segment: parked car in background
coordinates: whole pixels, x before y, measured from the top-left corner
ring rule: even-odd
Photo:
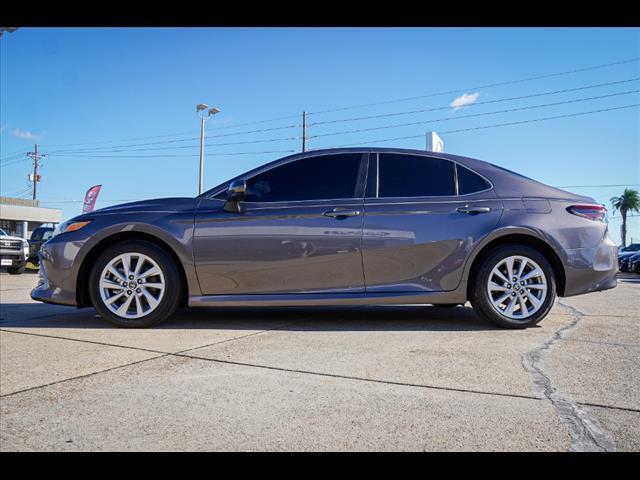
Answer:
[[[629,257],[628,264],[628,271],[636,273],[640,273],[640,253],[637,253]]]
[[[0,228],[0,267],[7,268],[8,274],[20,274],[24,272],[26,265],[29,252],[29,246],[27,241],[19,237],[10,236]]]
[[[102,318],[122,327],[147,327],[170,317],[178,306],[283,306],[409,304],[459,305],[469,300],[479,316],[503,328],[524,328],[537,324],[548,314],[557,295],[567,297],[616,287],[617,247],[608,235],[606,208],[591,198],[554,188],[487,162],[449,154],[402,149],[365,147],[318,150],[288,156],[244,173],[196,197],[155,199],[113,206],[77,216],[59,225],[55,236],[41,247],[40,281],[30,295],[36,300],[82,307],[94,306]]]
[[[28,261],[29,261],[35,264],[39,264],[39,258],[38,253],[41,245],[52,237],[55,229],[52,227],[39,227],[32,231],[31,237],[29,241],[29,254]]]
[[[630,257],[640,252],[640,243],[634,243],[619,249],[618,258],[619,270],[622,272],[627,272],[629,267],[629,261]]]

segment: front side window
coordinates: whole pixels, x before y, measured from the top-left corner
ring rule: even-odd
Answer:
[[[50,239],[53,235],[53,230],[47,230],[43,233],[42,238],[42,240],[46,241]]]
[[[261,173],[247,180],[247,187],[248,195],[246,200],[250,202],[270,202],[333,199],[354,198],[356,194],[356,187],[362,154],[358,153],[346,154],[324,155],[293,161]]]
[[[454,165],[452,161],[415,155],[380,153],[379,158],[379,174],[378,197],[416,197],[439,196],[451,196],[455,195]]]

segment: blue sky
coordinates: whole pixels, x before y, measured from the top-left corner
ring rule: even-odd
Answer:
[[[38,197],[44,206],[62,208],[64,219],[79,214],[86,189],[95,184],[104,184],[97,208],[123,201],[164,196],[191,196],[197,194],[198,148],[199,125],[194,106],[204,101],[222,110],[207,123],[205,188],[215,185],[245,170],[300,149],[299,126],[263,132],[241,132],[298,125],[302,111],[314,112],[412,97],[422,98],[309,115],[308,148],[353,144],[424,148],[425,131],[443,132],[639,104],[640,61],[505,85],[477,87],[594,66],[640,57],[640,28],[337,28],[22,28],[0,38],[0,174],[0,192],[8,197],[26,190],[30,163],[21,153],[32,150],[36,140],[48,157],[44,159]],[[481,158],[556,186],[625,184],[640,189],[640,107],[510,126],[442,134],[447,152]],[[609,197],[621,193],[623,187],[567,188],[609,205]],[[622,81],[631,81],[569,92],[487,104],[483,102]],[[434,111],[319,125],[313,123],[440,107]],[[615,94],[608,97],[467,118],[463,116]],[[629,218],[629,237],[640,241],[640,217]],[[451,102],[464,95],[476,104],[452,109]],[[611,219],[611,236],[619,242],[619,219]],[[321,134],[380,127],[372,131],[315,137]],[[242,124],[292,115],[299,117],[250,125]],[[374,140],[416,135],[420,137],[383,143]]]

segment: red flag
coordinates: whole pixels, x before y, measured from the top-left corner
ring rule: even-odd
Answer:
[[[91,212],[94,208],[96,201],[98,195],[101,189],[102,185],[97,185],[92,187],[86,192],[82,213]]]

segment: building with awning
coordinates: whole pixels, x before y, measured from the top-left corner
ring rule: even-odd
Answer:
[[[62,211],[61,209],[48,208],[40,207],[38,200],[31,200],[6,197],[0,197],[0,228],[10,235],[28,239],[34,229],[43,226],[55,226],[61,221]]]

